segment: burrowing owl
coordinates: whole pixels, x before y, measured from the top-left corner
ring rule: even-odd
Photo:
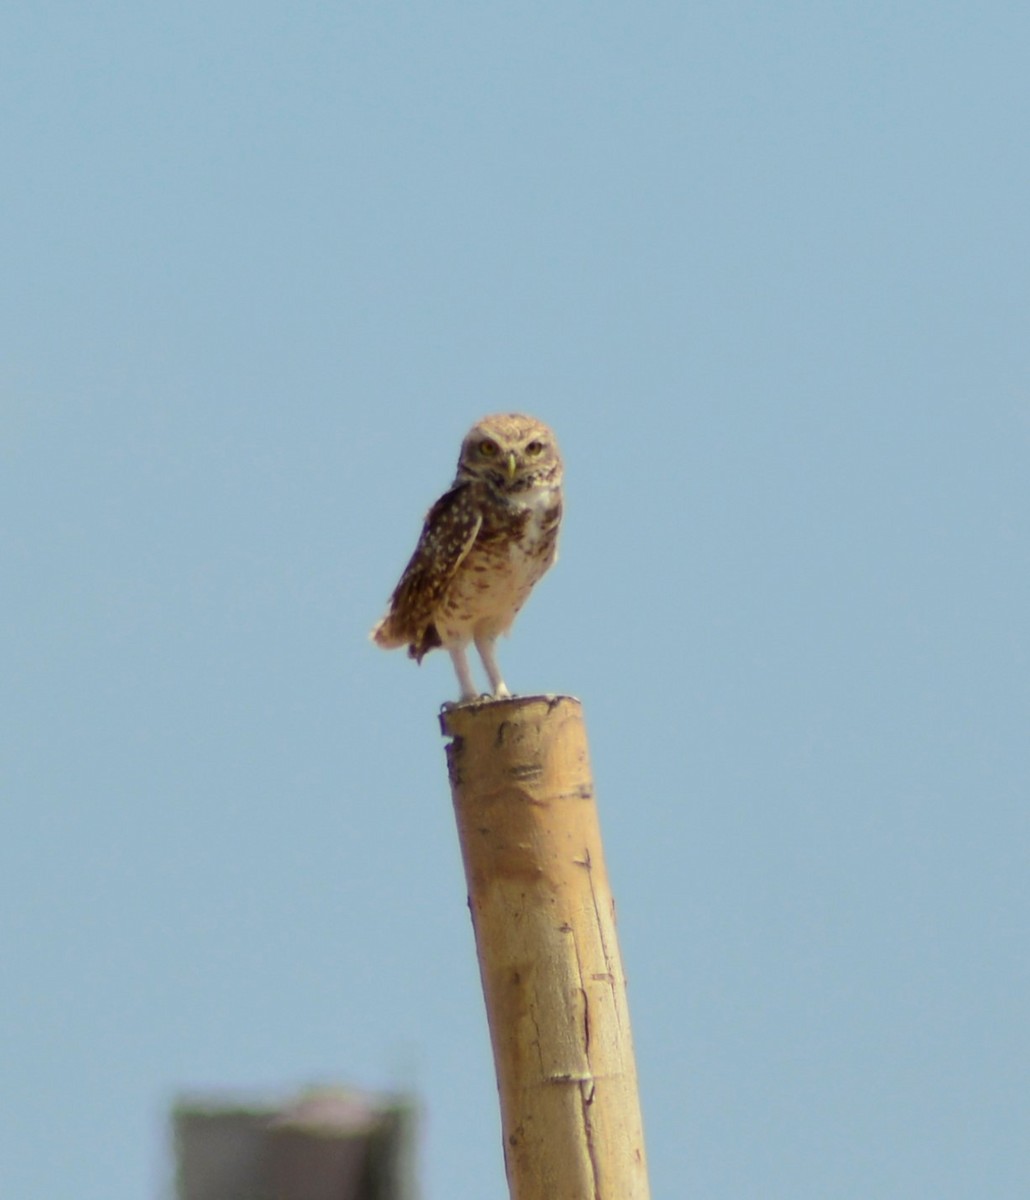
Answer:
[[[384,649],[407,644],[409,655],[419,662],[428,651],[443,646],[450,653],[465,701],[477,696],[465,650],[474,641],[487,673],[493,696],[510,696],[495,659],[494,644],[498,635],[508,630],[535,584],[556,559],[558,530],[562,512],[562,463],[553,432],[541,422],[519,413],[484,417],[470,430],[462,445],[454,485],[430,508],[416,549],[391,598],[387,613],[372,631],[373,640]]]

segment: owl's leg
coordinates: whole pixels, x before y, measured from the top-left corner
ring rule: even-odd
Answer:
[[[507,697],[511,694],[501,675],[496,659],[494,649],[496,636],[480,635],[475,637],[475,644],[489,679],[492,693],[495,697]]]
[[[452,646],[448,648],[461,689],[461,701],[476,699],[478,694],[472,678],[464,646]]]

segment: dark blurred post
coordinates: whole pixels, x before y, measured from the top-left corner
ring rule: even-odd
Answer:
[[[172,1112],[177,1162],[177,1193],[179,1200],[416,1200],[412,1166],[414,1109],[410,1104],[338,1089],[309,1091],[294,1103],[280,1106],[193,1099],[179,1101]]]
[[[635,1065],[623,974],[595,804],[581,704],[573,698],[537,696],[454,706],[442,713],[451,784],[500,1095],[506,1171],[512,1200],[647,1200],[649,1193]]]

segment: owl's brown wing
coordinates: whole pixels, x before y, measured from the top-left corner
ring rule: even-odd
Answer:
[[[482,522],[482,513],[473,498],[471,484],[463,482],[444,494],[432,507],[427,515],[417,547],[391,597],[387,614],[373,630],[372,638],[379,645],[386,648],[409,644],[409,654],[420,661],[427,651],[442,644],[432,618],[455,573],[473,545]]]

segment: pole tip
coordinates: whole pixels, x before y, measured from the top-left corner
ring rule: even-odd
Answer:
[[[564,704],[582,707],[579,699],[567,694],[542,694],[496,698],[488,695],[461,702],[446,702],[441,707],[439,717],[442,734],[446,737],[458,736],[473,723],[480,719],[492,719],[503,720],[523,710],[541,706],[548,712]]]

